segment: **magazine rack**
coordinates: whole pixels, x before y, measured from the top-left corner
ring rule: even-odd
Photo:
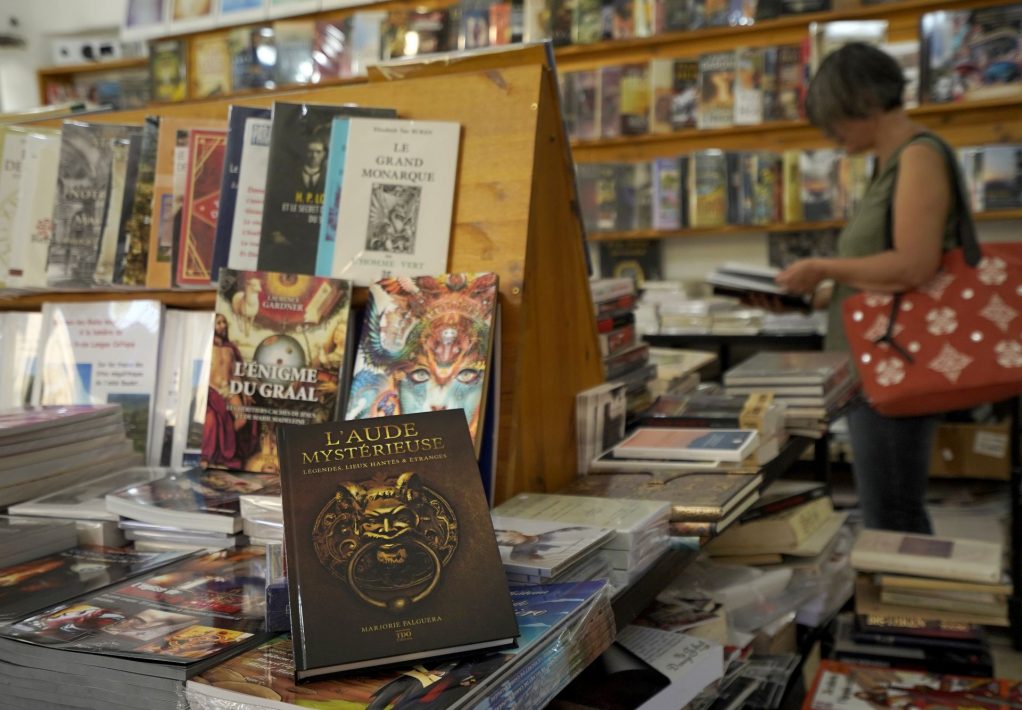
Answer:
[[[487,52],[454,61],[434,61],[421,65],[396,65],[367,83],[276,93],[258,93],[249,97],[158,105],[148,109],[89,116],[89,121],[138,124],[148,115],[226,119],[230,103],[269,107],[275,100],[314,103],[351,103],[394,108],[402,118],[458,121],[463,128],[448,269],[453,272],[496,272],[500,281],[501,325],[498,351],[499,397],[487,405],[495,408],[496,479],[493,493],[498,502],[520,491],[555,490],[567,485],[576,472],[574,402],[576,393],[602,381],[601,362],[588,287],[582,228],[577,212],[569,150],[558,107],[555,76],[542,45],[501,52]],[[193,294],[172,292],[166,302],[188,307],[213,308],[213,293]],[[153,297],[152,292],[93,291],[60,297],[90,299]],[[56,293],[23,300],[20,307],[55,298]]]

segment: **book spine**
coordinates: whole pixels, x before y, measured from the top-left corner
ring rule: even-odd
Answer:
[[[828,493],[826,487],[819,487],[791,497],[769,503],[763,506],[752,509],[741,516],[740,522],[744,523],[766,517],[822,497]]]

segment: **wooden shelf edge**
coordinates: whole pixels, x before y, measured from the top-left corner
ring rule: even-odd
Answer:
[[[727,225],[703,228],[695,227],[676,230],[640,230],[621,232],[589,232],[586,239],[593,242],[642,240],[651,239],[655,240],[735,234],[751,234],[765,232],[785,232],[839,229],[845,226],[846,220],[834,220],[830,221],[790,223],[778,223],[763,225]],[[1022,209],[1003,210],[980,212],[973,215],[975,222],[992,222],[1017,220],[1022,219]]]
[[[96,288],[92,289],[49,291],[35,291],[24,293],[0,292],[0,310],[37,310],[45,302],[88,301],[156,300],[170,307],[193,309],[214,309],[216,289],[175,290],[147,289],[129,290]]]
[[[147,67],[149,60],[145,57],[139,58],[130,58],[70,65],[60,65],[41,68],[37,70],[37,75],[41,78],[46,78],[88,73],[96,73],[113,70]]]
[[[640,145],[666,144],[693,139],[705,140],[719,137],[723,141],[736,136],[754,135],[775,135],[811,129],[812,125],[807,120],[792,121],[774,121],[715,129],[689,128],[666,133],[651,133],[602,139],[572,141],[572,148],[581,151],[608,151]],[[936,104],[925,104],[910,109],[906,112],[913,117],[926,117],[1019,107],[1022,103],[1022,85],[1016,94],[999,98]]]

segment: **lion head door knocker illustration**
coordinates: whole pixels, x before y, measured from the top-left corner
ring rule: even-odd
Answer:
[[[428,597],[437,586],[458,545],[458,525],[453,508],[440,494],[423,485],[417,473],[405,472],[395,477],[378,474],[361,481],[341,484],[334,495],[319,512],[313,530],[313,542],[319,561],[335,577],[347,584],[362,601],[375,607],[400,611]]]

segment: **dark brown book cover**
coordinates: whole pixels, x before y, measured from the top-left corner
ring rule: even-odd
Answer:
[[[367,420],[281,427],[278,431],[287,559],[296,673],[299,679],[336,671],[362,669],[509,645],[519,633],[464,413],[456,409]]]

